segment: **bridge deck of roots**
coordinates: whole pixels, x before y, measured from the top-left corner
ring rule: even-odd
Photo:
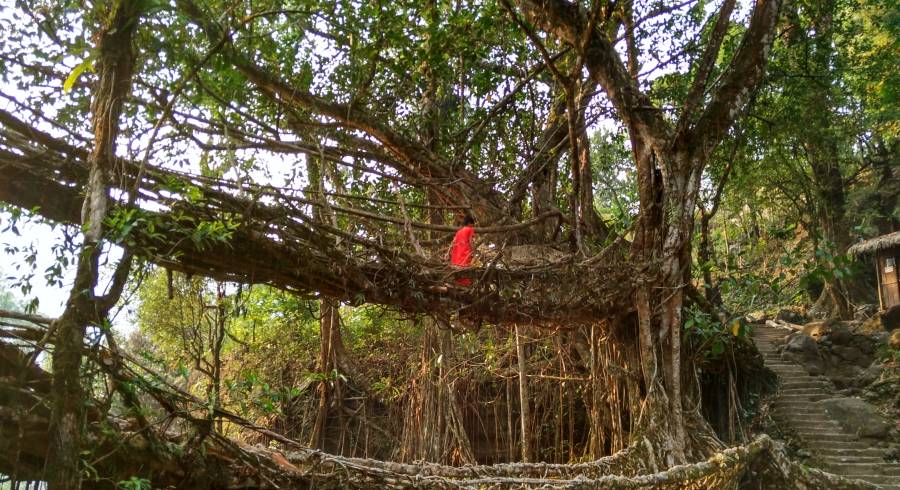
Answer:
[[[187,273],[246,283],[265,283],[300,294],[320,293],[344,301],[387,305],[407,312],[445,316],[460,313],[492,323],[566,324],[589,323],[609,318],[626,310],[636,284],[651,272],[650,264],[638,269],[629,261],[626,241],[612,238],[606,247],[571,254],[538,245],[522,256],[520,244],[529,242],[533,227],[564,218],[554,211],[526,221],[494,223],[477,229],[489,244],[480,265],[462,270],[450,268],[444,257],[455,227],[414,220],[411,208],[431,205],[404,203],[401,192],[395,200],[336,193],[324,193],[302,188],[239,183],[119,159],[116,165],[118,173],[109,239],[158,264]],[[0,110],[0,199],[56,222],[80,224],[81,191],[87,179],[87,152],[38,130]],[[463,275],[472,279],[473,287],[458,287],[454,280]],[[554,253],[541,255],[541,249]]]

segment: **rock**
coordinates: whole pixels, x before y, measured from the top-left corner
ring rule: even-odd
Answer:
[[[812,337],[803,333],[795,333],[790,336],[786,345],[786,350],[790,352],[800,353],[805,355],[818,357],[818,345]]]
[[[830,335],[835,328],[841,328],[842,326],[839,321],[831,319],[823,321],[818,321],[806,323],[803,327],[803,332],[817,340],[825,336]]]
[[[827,336],[830,341],[835,345],[847,345],[853,340],[853,335],[846,326],[840,324],[836,324],[831,326],[830,330]]]
[[[881,375],[883,371],[883,368],[878,362],[874,362],[858,376],[857,385],[860,386],[866,386],[872,383],[878,379]]]
[[[776,319],[784,321],[790,323],[800,324],[804,323],[808,320],[806,316],[800,312],[788,309],[782,309],[777,312]]]
[[[832,398],[816,402],[845,429],[859,436],[880,439],[888,436],[891,426],[889,422],[875,410],[873,406],[858,398]]]
[[[892,349],[896,349],[900,350],[900,329],[897,329],[892,332],[888,342],[888,344]]]
[[[825,366],[823,362],[819,360],[815,360],[811,361],[808,361],[803,364],[807,371],[809,375],[814,376],[820,376],[825,374],[826,370]]]
[[[872,334],[872,338],[879,344],[888,344],[890,339],[891,333],[882,331],[880,331]]]
[[[851,393],[851,387],[853,383],[853,379],[851,377],[843,376],[831,376],[830,379],[834,386],[838,389],[840,394],[846,395]]]
[[[815,376],[824,374],[826,371],[826,366],[816,342],[813,338],[801,332],[797,332],[790,335],[785,346],[784,352],[782,354],[782,359],[802,365],[810,374]]]
[[[874,304],[864,304],[857,307],[854,312],[854,320],[864,321],[874,316],[878,311],[878,306]]]
[[[862,352],[858,349],[851,346],[835,345],[832,350],[842,359],[849,362],[854,362],[858,360],[862,356]]]
[[[875,343],[872,339],[866,338],[861,338],[854,344],[864,355],[870,356],[874,354],[876,349]]]
[[[885,331],[896,331],[900,326],[900,305],[895,305],[880,315],[880,320]]]

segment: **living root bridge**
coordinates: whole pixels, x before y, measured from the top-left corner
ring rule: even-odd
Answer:
[[[701,462],[673,467],[661,472],[646,472],[646,457],[642,443],[592,462],[573,464],[517,463],[455,467],[428,463],[410,464],[338,456],[311,449],[298,442],[254,424],[228,411],[218,410],[211,414],[245,431],[258,433],[278,446],[246,445],[214,432],[206,411],[209,405],[173,385],[134,357],[110,351],[100,343],[85,346],[91,369],[98,369],[118,385],[132,387],[137,392],[153,399],[162,412],[158,420],[142,420],[144,409],[112,414],[110,400],[96,400],[90,412],[86,454],[99,479],[91,483],[102,488],[137,475],[150,479],[154,487],[265,488],[576,488],[732,489],[744,478],[762,482],[760,488],[876,489],[873,485],[806,468],[787,459],[779,447],[765,435],[746,445],[726,449]],[[50,319],[0,311],[0,473],[23,481],[44,479],[49,417],[50,374],[34,364],[32,354],[42,345],[52,349],[55,338],[46,332]]]
[[[108,237],[139,255],[162,266],[191,274],[244,283],[264,283],[299,294],[319,293],[338,300],[386,305],[409,313],[445,316],[457,312],[495,324],[588,324],[630,311],[631,293],[642,275],[627,259],[627,248],[621,238],[589,259],[570,255],[536,264],[505,264],[496,259],[464,271],[450,269],[442,257],[451,237],[428,244],[428,233],[446,233],[454,228],[428,224],[325,203],[320,196],[293,189],[233,183],[120,160],[115,165],[122,173],[109,184],[115,188],[112,214],[129,231]],[[0,109],[0,201],[33,211],[51,221],[80,224],[81,194],[88,178],[86,151],[55,138]],[[498,245],[513,241],[516,235],[557,215],[550,213],[525,222],[479,228],[479,233],[490,234]],[[354,223],[343,230],[314,217],[315,210],[323,206]],[[453,280],[462,273],[473,279],[473,287],[456,287]],[[227,229],[215,236],[207,233],[211,224],[227,223]],[[127,208],[127,196],[137,189],[137,207]],[[410,230],[420,228],[420,237]]]

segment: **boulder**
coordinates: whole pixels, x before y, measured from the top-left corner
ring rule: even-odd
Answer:
[[[802,365],[811,375],[817,376],[825,373],[825,365],[817,344],[813,338],[801,332],[797,332],[790,335],[785,346],[785,350],[782,354],[782,359]]]
[[[858,398],[850,398],[845,397],[821,400],[816,402],[845,429],[859,436],[880,439],[887,437],[891,428],[889,421],[877,412],[873,406]]]
[[[791,335],[788,340],[785,349],[789,352],[801,354],[805,357],[818,358],[819,356],[818,346],[815,340],[810,336],[806,334],[797,332]]]
[[[845,361],[850,362],[855,362],[859,360],[863,355],[861,351],[853,346],[835,345],[832,349],[832,351]]]
[[[895,305],[880,315],[880,320],[885,331],[894,331],[900,328],[900,305]]]
[[[849,345],[853,338],[853,335],[849,329],[845,326],[840,324],[836,324],[831,327],[829,333],[826,335],[832,344],[842,346]]]
[[[883,371],[883,368],[881,364],[877,362],[874,362],[858,376],[857,385],[860,386],[866,386],[872,383],[878,379],[881,375]]]
[[[818,340],[825,336],[829,335],[837,328],[841,328],[842,326],[839,321],[831,319],[830,320],[810,322],[803,326],[803,332],[815,339]]]
[[[867,337],[863,338],[857,338],[853,345],[859,349],[862,353],[868,356],[872,356],[876,350],[876,342],[870,338]]]
[[[812,361],[808,361],[803,364],[809,375],[814,376],[820,376],[825,374],[827,370],[823,362],[819,360]]]

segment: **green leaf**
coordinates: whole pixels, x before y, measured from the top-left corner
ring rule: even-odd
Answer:
[[[93,62],[92,57],[89,57],[83,61],[72,70],[64,82],[63,87],[63,92],[68,93],[72,88],[81,74],[86,70],[92,70]]]

